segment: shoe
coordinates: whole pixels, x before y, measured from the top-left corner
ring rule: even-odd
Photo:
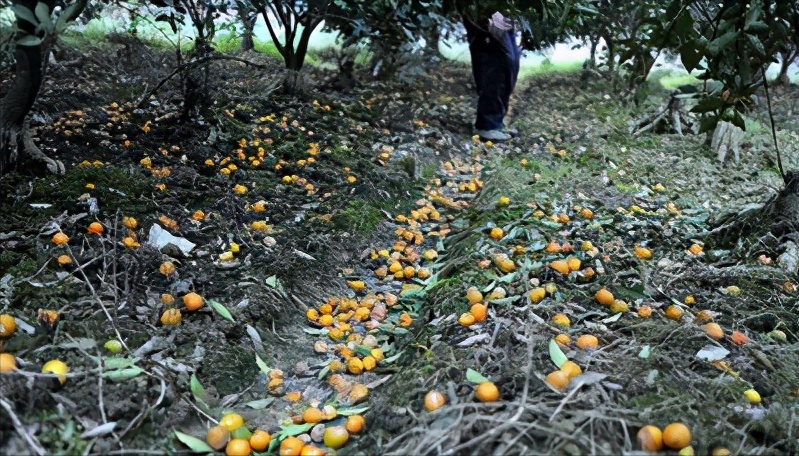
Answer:
[[[480,140],[497,142],[506,141],[512,138],[510,135],[499,130],[476,130],[476,134],[482,139]]]

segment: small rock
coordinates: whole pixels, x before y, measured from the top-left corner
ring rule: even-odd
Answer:
[[[778,263],[788,274],[795,274],[799,273],[799,246],[795,243],[789,240],[785,245],[785,252],[778,257]]]

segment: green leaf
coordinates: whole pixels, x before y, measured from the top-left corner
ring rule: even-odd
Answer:
[[[697,68],[703,56],[703,54],[699,46],[698,46],[690,42],[679,48],[679,50],[681,61],[684,66],[689,73]]]
[[[468,368],[466,372],[466,380],[473,383],[478,384],[491,381],[488,379],[478,372],[470,368]]]
[[[280,439],[290,436],[295,436],[306,432],[313,428],[316,425],[312,423],[307,423],[305,424],[294,424],[282,427],[281,431],[279,432],[278,437]]]
[[[34,11],[37,18],[39,22],[45,29],[49,31],[52,27],[52,22],[50,16],[50,12],[49,8],[47,4],[41,1],[39,1],[36,6]]]
[[[318,374],[317,377],[320,380],[324,379],[326,375],[330,372],[330,366],[328,365],[324,367],[323,367]]]
[[[650,347],[651,346],[647,345],[643,347],[642,348],[637,356],[642,359],[646,359],[649,357],[650,353]]]
[[[275,275],[268,277],[265,281],[265,283],[269,286],[273,288],[277,288],[278,281]]]
[[[610,323],[618,321],[621,317],[622,316],[622,312],[618,312],[613,315],[609,317],[602,320],[600,321],[603,323]]]
[[[112,357],[107,357],[103,359],[103,367],[109,370],[122,369],[132,367],[141,359],[137,357],[132,358],[117,356]]]
[[[175,436],[194,453],[213,453],[214,451],[205,441],[195,437],[188,435],[174,429]]]
[[[370,408],[367,406],[363,407],[349,407],[338,409],[337,412],[339,415],[348,416],[362,414]]]
[[[721,97],[715,96],[707,96],[695,105],[690,111],[694,113],[704,113],[718,110],[725,106],[725,101]]]
[[[204,388],[197,378],[195,374],[192,374],[190,380],[190,389],[193,395],[196,400],[204,401],[207,396],[207,394]]]
[[[323,328],[311,328],[305,327],[304,329],[303,327],[303,332],[313,335],[320,335],[326,333],[325,329]]]
[[[767,24],[761,21],[755,21],[746,25],[744,29],[746,32],[763,33],[767,32],[771,29]]]
[[[517,272],[512,272],[507,274],[496,279],[498,282],[503,283],[510,283],[516,280],[517,276],[518,276]]]
[[[272,404],[275,401],[271,398],[265,398],[263,399],[255,400],[245,403],[244,405],[253,409],[260,410]]]
[[[738,110],[735,110],[731,119],[730,120],[731,123],[745,131],[746,130],[746,126],[745,121],[741,114]]]
[[[272,369],[268,367],[268,366],[260,357],[256,352],[255,356],[256,360],[256,363],[260,370],[267,376]]]
[[[399,352],[392,356],[384,359],[381,363],[382,364],[388,364],[392,363],[400,358],[400,357],[403,353],[403,351],[399,351]]]
[[[25,6],[19,5],[13,5],[11,8],[16,17],[32,24],[33,25],[38,25],[39,22],[36,19],[33,12]]]
[[[563,366],[563,365],[568,359],[561,349],[558,343],[552,338],[549,343],[549,351],[550,357],[554,364],[559,368]]]
[[[16,41],[16,46],[38,46],[42,43],[42,39],[32,35],[26,35]]]
[[[236,323],[229,311],[224,305],[219,302],[215,300],[211,299],[212,300],[207,300],[208,305],[215,311],[228,321]]]
[[[739,32],[734,30],[724,34],[719,37],[708,43],[707,50],[712,56],[716,56],[722,52],[726,52],[731,51],[727,47],[735,41],[738,37]]]
[[[122,369],[103,372],[102,376],[114,382],[120,382],[134,378],[144,372],[143,368],[135,367],[131,367],[133,368]]]

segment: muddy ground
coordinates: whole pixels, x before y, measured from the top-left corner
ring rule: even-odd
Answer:
[[[765,110],[752,112],[741,162],[718,164],[701,136],[671,134],[630,136],[627,123],[668,99],[655,80],[649,100],[640,108],[625,102],[607,82],[591,74],[549,74],[525,80],[516,89],[510,121],[522,136],[499,146],[472,140],[473,97],[468,66],[427,62],[423,73],[378,83],[361,74],[356,85],[310,67],[298,91],[272,90],[283,73],[275,59],[254,53],[236,55],[259,66],[224,60],[210,66],[205,111],[180,120],[180,84],[176,78],[144,103],[139,99],[170,72],[173,53],[127,41],[58,51],[32,120],[40,148],[66,165],[65,176],[35,175],[23,168],[0,179],[0,305],[19,322],[3,350],[15,355],[20,370],[1,376],[0,442],[6,454],[168,454],[190,452],[173,430],[200,438],[226,411],[243,414],[249,427],[283,436],[309,432],[297,417],[309,406],[335,405],[341,413],[325,425],[341,424],[343,413],[363,413],[367,427],[337,454],[636,454],[638,428],[678,421],[690,426],[697,455],[723,446],[739,454],[786,454],[799,452],[799,298],[796,271],[785,266],[787,243],[774,241],[764,231],[742,233],[736,245],[715,245],[705,236],[714,218],[765,200],[780,188]],[[799,169],[796,86],[772,92],[778,139],[787,169]],[[560,349],[585,372],[560,391],[543,381],[554,369],[549,340],[561,333],[572,339]],[[489,312],[485,321],[466,326],[458,321],[470,308],[466,290],[474,285],[482,292]],[[196,245],[188,253],[171,244],[160,249],[149,243],[155,225]],[[501,400],[485,403],[474,400],[475,373],[497,383]],[[371,371],[353,375],[343,363],[373,355],[376,346],[384,356]],[[422,397],[432,388],[444,392],[448,404],[432,414],[422,409]],[[65,384],[39,371],[51,359],[63,360],[70,368]],[[595,302],[594,293],[604,286],[627,305],[610,309]],[[567,275],[552,270],[551,261],[575,257],[582,263]],[[180,302],[189,291],[204,296],[204,308],[190,313]],[[168,306],[182,310],[180,325],[164,325],[160,318]],[[599,348],[582,350],[574,343],[581,334],[597,335]],[[723,358],[703,361],[696,354],[705,347],[724,348]],[[719,341],[707,336],[702,326],[713,319],[725,333]],[[40,321],[39,310],[59,312],[55,324]],[[753,387],[763,400],[751,405],[742,393]],[[546,285],[546,297],[534,303],[529,292]],[[385,270],[395,262],[404,267],[401,280]],[[109,339],[122,342],[119,355],[103,347]],[[71,239],[57,246],[50,239],[60,230]],[[568,328],[552,323],[556,313],[569,317]],[[101,236],[86,231],[93,221],[103,224]],[[366,385],[368,398],[353,394],[353,385]],[[636,255],[635,246],[650,249],[651,259]],[[175,264],[175,273],[162,274],[163,262]],[[177,304],[162,303],[163,293],[177,297]],[[335,324],[323,324],[326,312],[335,316]],[[499,266],[503,253],[514,266]]]

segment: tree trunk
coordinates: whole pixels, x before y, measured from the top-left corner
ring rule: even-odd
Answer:
[[[241,1],[236,1],[239,19],[241,20],[243,26],[242,41],[242,51],[246,52],[254,49],[254,29],[256,22],[258,16]]]
[[[589,36],[590,48],[590,60],[588,63],[588,68],[594,68],[596,65],[596,52],[599,40],[597,37]]]
[[[25,46],[17,45],[14,53],[16,62],[15,77],[4,97],[0,101],[0,176],[4,175],[12,164],[20,160],[20,153],[25,153],[38,161],[43,161],[51,172],[58,172],[63,170],[63,166],[53,160],[46,157],[35,145],[30,137],[25,123],[26,117],[36,100],[43,78],[43,54],[42,43],[34,46]],[[24,20],[17,18],[17,27],[22,31],[20,36],[33,35],[35,26]],[[14,4],[26,7],[31,11],[35,10],[38,0],[17,0]],[[54,0],[47,0],[46,3],[52,11]]]

